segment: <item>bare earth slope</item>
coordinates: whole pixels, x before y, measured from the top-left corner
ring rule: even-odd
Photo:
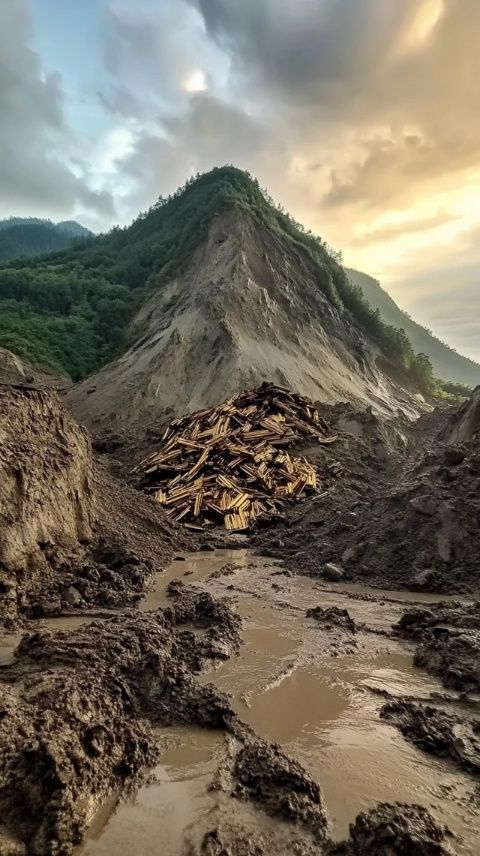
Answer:
[[[413,410],[412,399],[395,386],[376,368],[374,354],[359,330],[340,315],[323,293],[316,274],[303,255],[284,243],[245,212],[233,210],[214,219],[207,240],[196,252],[184,274],[172,280],[147,302],[134,320],[132,335],[136,343],[121,357],[71,390],[67,397],[76,417],[94,429],[139,425],[166,412],[176,415],[218,403],[226,397],[267,380],[283,384],[316,401],[347,400],[374,406],[378,411]]]
[[[415,351],[424,353],[430,357],[436,375],[443,379],[475,386],[480,383],[480,365],[472,360],[456,352],[434,336],[424,327],[417,323],[399,308],[387,292],[382,288],[377,280],[361,272],[351,269],[345,269],[351,282],[360,286],[365,296],[373,308],[379,309],[381,317],[386,323],[398,328],[404,329]]]

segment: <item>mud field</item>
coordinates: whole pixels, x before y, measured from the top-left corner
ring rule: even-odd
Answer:
[[[427,621],[445,629],[447,620],[458,627],[462,613],[476,626],[477,607],[452,599],[439,605],[435,595],[373,590],[358,584],[327,583],[292,575],[277,562],[240,549],[186,553],[160,573],[138,611],[89,623],[88,616],[40,620],[38,633],[25,637],[13,657],[18,635],[2,637],[2,688],[11,690],[9,705],[3,702],[2,730],[14,719],[20,732],[26,728],[26,705],[35,710],[27,747],[19,738],[16,753],[11,746],[9,772],[14,793],[1,789],[2,817],[9,817],[9,831],[22,832],[26,847],[5,836],[0,853],[73,853],[89,856],[112,856],[119,853],[163,854],[378,853],[477,853],[480,837],[478,773],[480,768],[480,744],[474,720],[480,698],[474,686],[453,688],[449,677],[428,664],[416,665]],[[28,822],[17,814],[19,788],[31,812]],[[96,728],[84,729],[72,754],[72,735],[91,718]],[[391,830],[407,849],[385,850]],[[62,706],[52,716],[48,696],[61,692]],[[392,804],[423,805],[428,815]],[[42,740],[35,733],[35,717],[41,717]],[[75,775],[66,776],[67,759],[74,764]],[[63,782],[60,789],[54,787],[53,769]],[[86,832],[84,844],[74,844]]]
[[[414,424],[401,417],[388,421],[346,404],[324,407],[323,413],[337,439],[327,446],[300,444],[300,449],[318,469],[321,488],[313,498],[286,507],[281,519],[248,535],[189,531],[169,520],[154,501],[129,486],[127,463],[146,450],[125,445],[113,461],[109,441],[94,440],[74,423],[53,391],[6,385],[0,389],[0,839],[0,856],[114,856],[122,852],[153,856],[249,856],[401,854],[474,856],[480,842],[480,609],[478,575],[480,544],[480,399],[477,393],[460,409],[425,415]]]

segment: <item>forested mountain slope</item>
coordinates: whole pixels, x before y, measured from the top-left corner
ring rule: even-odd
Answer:
[[[277,208],[249,175],[233,167],[221,167],[189,181],[169,199],[161,199],[127,228],[116,228],[107,234],[84,240],[63,252],[38,259],[19,261],[0,267],[0,344],[32,362],[47,365],[80,380],[132,345],[137,332],[131,325],[133,317],[153,295],[162,296],[166,285],[188,268],[194,251],[207,241],[213,220],[230,211],[248,213],[252,221],[279,241],[286,259],[293,253],[308,267],[316,289],[344,324],[351,324],[365,335],[386,358],[403,371],[411,384],[427,389],[432,385],[429,367],[423,358],[417,359],[404,333],[385,325],[364,299],[360,288],[350,284],[342,268],[322,241],[303,229],[286,214]]]
[[[92,235],[89,231],[75,221],[63,221],[56,224],[49,220],[42,220],[38,218],[23,218],[13,217],[6,220],[0,221],[0,263],[15,259],[28,258],[69,248],[77,239]]]
[[[399,308],[387,292],[383,289],[378,281],[368,275],[352,269],[345,269],[350,280],[361,288],[364,295],[374,309],[378,309],[383,320],[388,324],[404,330],[410,341],[415,351],[424,353],[430,358],[435,373],[439,378],[464,384],[474,387],[480,383],[480,364],[458,353],[436,337],[424,327],[417,323]]]

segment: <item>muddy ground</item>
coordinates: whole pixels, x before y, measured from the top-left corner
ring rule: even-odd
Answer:
[[[303,444],[300,449],[319,465],[321,494],[288,509],[276,526],[244,536],[213,532],[198,537],[170,524],[155,502],[128,486],[125,447],[97,439],[94,453],[87,433],[73,422],[53,390],[0,384],[0,620],[0,855],[4,856],[84,853],[111,856],[121,848],[147,856],[157,852],[160,835],[164,854],[370,854],[477,853],[479,794],[480,607],[476,599],[480,534],[479,396],[459,410],[427,415],[413,425],[402,417],[386,422],[346,404],[322,409],[338,438],[329,448]],[[195,805],[189,828],[162,811],[168,788],[163,778],[167,753],[182,753],[182,741],[199,732],[214,745],[201,772],[193,764],[187,784],[175,791],[182,806]],[[134,803],[124,801],[128,793],[154,798],[164,831]],[[129,825],[122,826],[123,812],[131,810]]]
[[[333,580],[362,581],[378,587],[450,593],[476,593],[480,587],[478,556],[480,552],[480,392],[480,388],[461,410],[453,408],[428,414],[412,424],[402,417],[386,422],[369,411],[360,412],[350,405],[322,406],[321,411],[337,434],[337,442],[328,447],[303,444],[302,452],[319,465],[321,495],[308,504],[293,506],[274,530],[259,532],[254,540],[255,546],[265,554],[283,559],[290,571],[320,577],[326,574]]]
[[[399,705],[418,721],[414,709],[429,705],[462,727],[454,739],[465,739],[467,694],[442,693],[440,682],[412,665],[402,678],[396,664],[412,662],[417,642],[401,636],[398,627],[405,612],[405,600],[284,575],[281,567],[242,550],[193,553],[156,575],[153,587],[140,609],[82,626],[73,632],[55,630],[55,619],[41,620],[38,631],[24,636],[11,663],[0,670],[2,696],[0,725],[1,813],[3,822],[0,854],[69,854],[80,843],[96,813],[111,798],[141,791],[152,796],[155,811],[144,815],[134,796],[107,813],[98,831],[79,853],[116,855],[121,841],[124,852],[157,853],[159,831],[154,818],[163,823],[162,854],[307,854],[474,853],[472,842],[480,832],[473,819],[478,814],[477,769],[447,749],[434,755],[448,759],[434,773],[390,738],[399,727],[420,758],[432,756],[430,746],[412,739],[385,707]],[[171,826],[161,812],[170,784],[158,777],[167,756],[182,752],[183,741],[199,727],[215,741],[216,754],[205,775],[194,764],[187,774],[188,786],[204,803],[187,828]],[[368,730],[359,736],[363,754],[349,748],[357,725]],[[323,730],[305,731],[305,723],[318,720]],[[438,722],[427,717],[426,728],[438,728]],[[129,810],[129,824],[123,828],[122,812]],[[326,737],[339,731],[330,749]],[[189,818],[188,790],[185,796],[184,813]],[[472,742],[463,756],[475,757]],[[172,743],[171,728],[182,727]],[[476,703],[472,694],[469,711],[471,717]],[[329,721],[339,723],[330,733]]]

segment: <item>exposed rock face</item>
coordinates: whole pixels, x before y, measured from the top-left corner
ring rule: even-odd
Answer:
[[[376,367],[373,350],[361,333],[325,297],[319,275],[299,252],[243,212],[233,210],[213,220],[206,243],[197,250],[185,272],[166,285],[142,307],[133,324],[132,334],[138,339],[126,354],[71,390],[68,399],[76,416],[97,431],[115,423],[116,427],[138,425],[167,413],[177,415],[215,404],[227,397],[268,380],[285,385],[315,400],[344,399],[367,403],[389,412],[399,406],[413,413],[418,411],[412,398],[391,383]]]
[[[21,573],[32,563],[42,562],[45,551],[54,545],[73,547],[91,540],[94,507],[90,442],[85,431],[77,426],[61,404],[56,394],[49,390],[20,389],[0,386],[0,566]]]
[[[446,432],[445,438],[447,442],[451,444],[460,443],[476,439],[478,440],[480,436],[480,386],[477,386],[469,399],[465,401],[451,420]]]

